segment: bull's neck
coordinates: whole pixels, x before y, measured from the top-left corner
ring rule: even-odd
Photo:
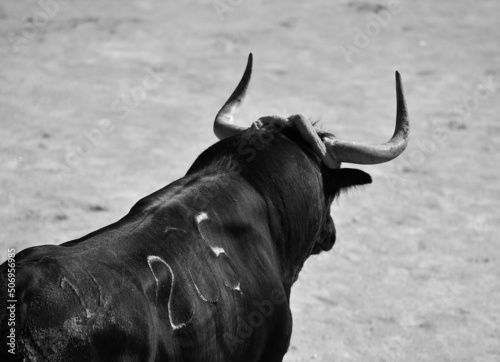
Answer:
[[[295,282],[306,260],[311,254],[314,243],[319,236],[322,224],[325,222],[322,215],[323,201],[320,196],[318,186],[304,185],[293,179],[275,183],[272,191],[264,195],[265,201],[268,207],[269,224],[275,244],[281,259],[282,281],[289,288]],[[283,188],[283,184],[288,186]]]
[[[227,139],[216,144],[203,153],[195,162],[188,173],[198,172],[203,173],[210,169],[219,172],[226,170],[234,177],[243,179],[248,185],[258,193],[265,203],[267,211],[267,221],[274,245],[280,261],[280,267],[284,284],[291,285],[296,279],[305,261],[310,254],[323,224],[324,202],[322,176],[316,160],[291,140],[279,133],[273,135],[273,141],[265,144],[263,148],[252,149],[250,137],[253,133],[246,133],[242,136]]]

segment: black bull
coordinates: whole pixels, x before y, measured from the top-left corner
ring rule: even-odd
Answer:
[[[9,264],[4,262],[0,271],[2,360],[61,361],[281,361],[288,348],[292,326],[289,302],[291,287],[308,256],[331,248],[335,240],[335,229],[330,214],[330,203],[342,189],[371,182],[370,176],[358,169],[327,169],[294,129],[252,128],[240,135],[220,141],[201,154],[184,177],[139,201],[121,220],[81,238],[57,246],[49,245],[28,248],[15,256],[15,298],[7,297]],[[16,338],[9,339],[12,327]],[[15,322],[13,327],[8,324],[13,317]]]

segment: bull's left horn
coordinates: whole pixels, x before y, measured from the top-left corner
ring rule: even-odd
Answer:
[[[395,131],[392,137],[387,143],[380,145],[368,145],[345,141],[334,138],[325,138],[324,140],[326,147],[332,158],[341,162],[345,162],[357,164],[376,164],[389,161],[399,156],[405,149],[408,143],[409,132],[410,128],[408,114],[400,74],[396,70],[396,82],[397,110]]]
[[[214,122],[214,133],[220,140],[239,134],[246,130],[246,128],[234,124],[234,117],[245,97],[249,82],[251,77],[253,56],[250,52],[245,71],[238,85],[232,94],[218,113]]]

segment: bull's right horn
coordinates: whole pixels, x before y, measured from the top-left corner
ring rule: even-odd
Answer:
[[[387,162],[399,156],[405,149],[408,143],[409,132],[410,128],[406,103],[404,96],[400,74],[396,70],[396,84],[397,106],[397,111],[395,131],[391,139],[383,145],[369,145],[346,141],[330,137],[325,137],[324,142],[329,153],[333,159],[341,162],[345,162],[357,164],[375,164]]]

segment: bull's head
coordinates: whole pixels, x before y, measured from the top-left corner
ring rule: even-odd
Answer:
[[[384,144],[378,145],[370,145],[341,140],[335,137],[332,133],[315,128],[308,119],[301,115],[293,115],[287,118],[276,116],[263,117],[253,124],[251,128],[258,129],[269,127],[286,131],[286,129],[294,129],[299,132],[301,138],[317,156],[318,163],[323,181],[323,190],[325,202],[324,214],[322,218],[324,224],[312,246],[309,250],[313,253],[331,249],[335,240],[335,227],[330,214],[330,207],[333,200],[341,191],[353,186],[366,184],[371,182],[371,177],[364,172],[356,169],[341,168],[341,163],[346,162],[356,164],[377,164],[392,160],[401,154],[407,146],[409,133],[409,124],[406,103],[404,98],[400,75],[396,71],[396,82],[397,110],[395,132],[390,140]],[[234,116],[243,100],[251,77],[252,65],[252,55],[250,54],[245,72],[238,86],[216,116],[214,124],[214,132],[220,140],[241,134],[249,128],[234,125]]]

